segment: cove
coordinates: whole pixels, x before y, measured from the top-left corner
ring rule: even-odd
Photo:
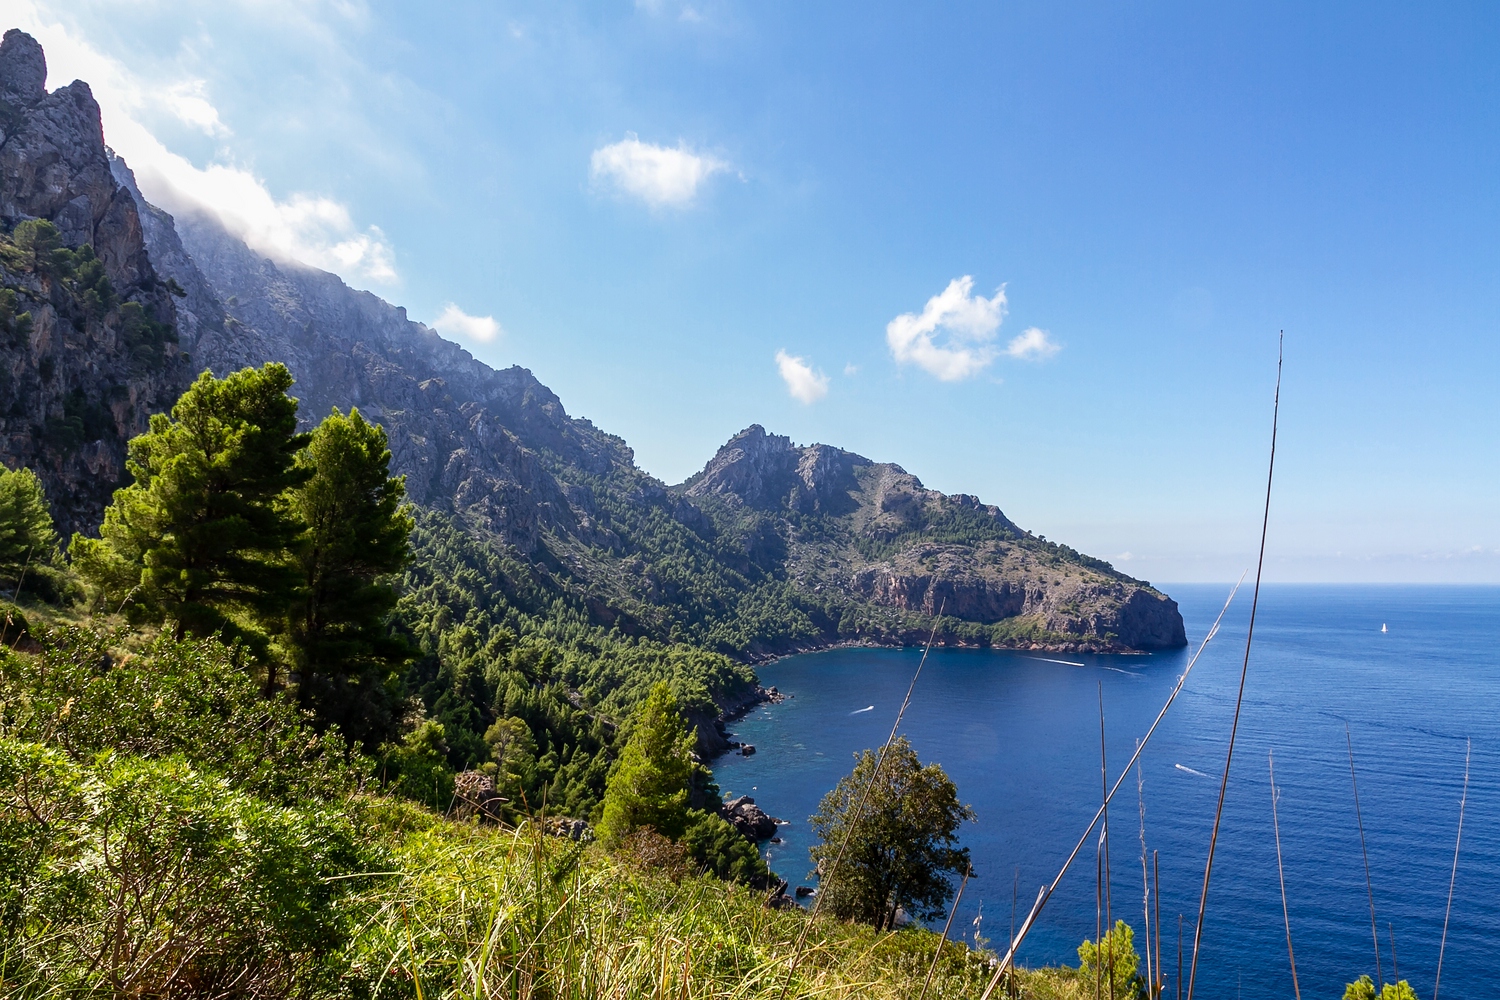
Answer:
[[[1453,854],[1466,738],[1474,740],[1468,807],[1443,973],[1444,995],[1481,995],[1492,977],[1485,957],[1500,923],[1500,587],[1288,586],[1263,587],[1244,706],[1209,899],[1198,981],[1216,995],[1238,981],[1253,994],[1291,993],[1272,828],[1267,756],[1274,749],[1291,920],[1301,986],[1307,995],[1341,995],[1344,983],[1376,967],[1345,732],[1352,735],[1385,976],[1391,977],[1391,930],[1399,972],[1424,996],[1431,994]],[[1228,586],[1171,587],[1187,621],[1189,649],[1138,656],[934,649],[901,728],[925,762],[941,762],[979,818],[962,832],[978,873],[966,892],[953,932],[1003,945],[1010,933],[1013,897],[1017,924],[1084,829],[1101,799],[1099,696],[1103,692],[1110,781],[1119,773],[1227,596]],[[762,845],[772,867],[794,884],[810,884],[807,817],[861,750],[884,742],[922,651],[854,648],[799,655],[760,668],[761,680],[790,696],[732,723],[733,737],[758,748],[752,757],[725,756],[713,763],[724,792],[753,795],[767,811],[790,822],[777,832],[784,843]],[[1110,807],[1110,910],[1142,933],[1141,805],[1147,850],[1160,852],[1163,965],[1175,985],[1179,913],[1186,967],[1244,644],[1250,597],[1244,590],[1141,760],[1139,797],[1133,774]],[[1081,853],[1020,954],[1024,964],[1075,963],[1078,942],[1095,934],[1095,852]]]

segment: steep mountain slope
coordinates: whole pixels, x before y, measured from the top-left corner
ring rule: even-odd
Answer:
[[[7,466],[30,465],[43,479],[63,533],[94,528],[111,493],[125,476],[125,441],[144,430],[150,414],[167,409],[185,386],[188,370],[176,348],[174,299],[147,257],[136,201],[112,179],[98,108],[86,83],[78,81],[47,94],[45,54],[31,37],[12,28],[0,42],[0,218],[9,239],[17,225],[34,219],[52,222],[61,237],[62,252],[25,254],[14,247],[0,261],[0,458]]]

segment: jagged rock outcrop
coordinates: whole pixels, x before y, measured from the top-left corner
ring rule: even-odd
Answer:
[[[750,840],[757,842],[771,838],[775,833],[778,821],[762,810],[755,802],[754,798],[747,796],[741,796],[720,805],[720,814],[735,827],[740,834]]]
[[[786,508],[803,512],[846,513],[853,509],[849,500],[849,491],[856,488],[855,469],[872,465],[868,459],[824,444],[795,449],[787,437],[769,434],[757,423],[731,438],[709,462],[703,471],[685,484],[684,495],[696,498],[716,496],[756,509],[771,510]]]
[[[0,42],[0,223],[8,234],[26,220],[44,219],[56,226],[67,249],[90,248],[102,265],[107,287],[73,264],[0,261],[0,295],[15,295],[0,318],[0,460],[9,466],[28,465],[41,475],[62,533],[93,529],[108,498],[125,477],[125,441],[144,430],[151,413],[167,409],[186,385],[187,370],[175,346],[173,298],[150,262],[134,197],[112,178],[98,107],[87,84],[79,81],[47,93],[45,54],[33,38],[12,28]]]

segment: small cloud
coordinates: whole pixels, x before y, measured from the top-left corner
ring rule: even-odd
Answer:
[[[829,380],[828,376],[820,372],[816,372],[804,358],[789,355],[783,350],[778,350],[775,357],[780,375],[785,382],[791,396],[805,404],[812,404],[827,395]]]
[[[232,131],[221,121],[217,110],[204,95],[204,81],[199,80],[182,81],[167,88],[160,94],[160,101],[180,120],[214,138],[228,137]]]
[[[852,377],[857,374],[860,367],[852,363],[846,363],[843,370],[844,375],[848,377]]]
[[[953,280],[942,293],[929,299],[921,314],[907,313],[894,318],[886,328],[887,341],[893,357],[899,364],[913,363],[943,381],[956,381],[975,375],[994,360],[997,351],[992,344],[1006,311],[1006,299],[1003,286],[990,299],[972,296],[973,279],[969,275]]]
[[[491,316],[475,316],[467,314],[455,304],[450,302],[446,304],[432,325],[438,331],[449,336],[484,343],[488,343],[496,339],[502,332],[500,324]]]
[[[1049,332],[1033,326],[1011,340],[1006,349],[1006,354],[1012,358],[1039,361],[1052,357],[1061,350],[1061,346],[1051,339]]]
[[[590,163],[591,177],[597,182],[609,182],[625,193],[639,198],[653,207],[682,207],[692,202],[702,184],[710,177],[729,168],[727,163],[709,155],[694,153],[683,143],[674,148],[641,142],[635,133],[627,133],[625,140],[596,149],[592,154]]]

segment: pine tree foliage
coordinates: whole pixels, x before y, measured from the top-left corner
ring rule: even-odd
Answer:
[[[1078,949],[1080,964],[1079,979],[1086,985],[1099,983],[1101,995],[1119,1000],[1135,1000],[1145,996],[1146,983],[1138,973],[1140,958],[1134,947],[1133,930],[1124,920],[1116,920],[1113,928],[1106,930],[1098,943],[1086,939]]]
[[[826,880],[822,888],[824,908],[841,917],[885,928],[893,926],[898,907],[919,920],[937,917],[954,890],[949,874],[961,874],[969,867],[969,849],[957,847],[960,824],[974,819],[972,810],[958,800],[956,786],[937,763],[923,766],[907,740],[898,736],[881,761],[879,751],[867,750],[856,756],[856,767],[824,797],[810,823],[819,841],[809,850],[814,864]],[[833,867],[847,836],[848,844],[834,873]]]
[[[17,585],[29,567],[50,566],[56,559],[57,538],[41,481],[31,469],[21,468],[16,470],[0,469],[0,579]]]
[[[260,369],[245,369],[220,379],[203,372],[168,414],[153,414],[149,432],[130,441],[128,468],[136,482],[116,492],[97,540],[76,536],[72,548],[75,567],[111,601],[129,601],[138,615],[174,622],[177,637],[218,635],[243,642],[262,659],[297,596],[300,573],[285,554],[296,542],[303,528],[283,496],[312,473],[294,462],[307,437],[296,432],[296,400],[286,394],[293,380],[286,366],[270,362]]]
[[[609,779],[598,834],[606,844],[618,843],[624,836],[641,827],[649,827],[674,840],[681,838],[688,824],[689,789],[697,766],[693,758],[694,739],[680,716],[675,698],[665,683],[656,684],[634,719],[634,728]]]
[[[291,635],[300,674],[299,690],[304,704],[351,735],[364,736],[369,715],[379,712],[389,672],[410,658],[410,645],[391,635],[386,623],[398,597],[388,576],[400,570],[408,559],[408,537],[415,523],[402,506],[404,479],[389,476],[390,453],[384,428],[367,422],[355,408],[346,416],[336,409],[315,429],[296,463],[308,478],[290,492],[290,508],[307,530],[295,552],[303,583],[302,596],[292,614]]]

